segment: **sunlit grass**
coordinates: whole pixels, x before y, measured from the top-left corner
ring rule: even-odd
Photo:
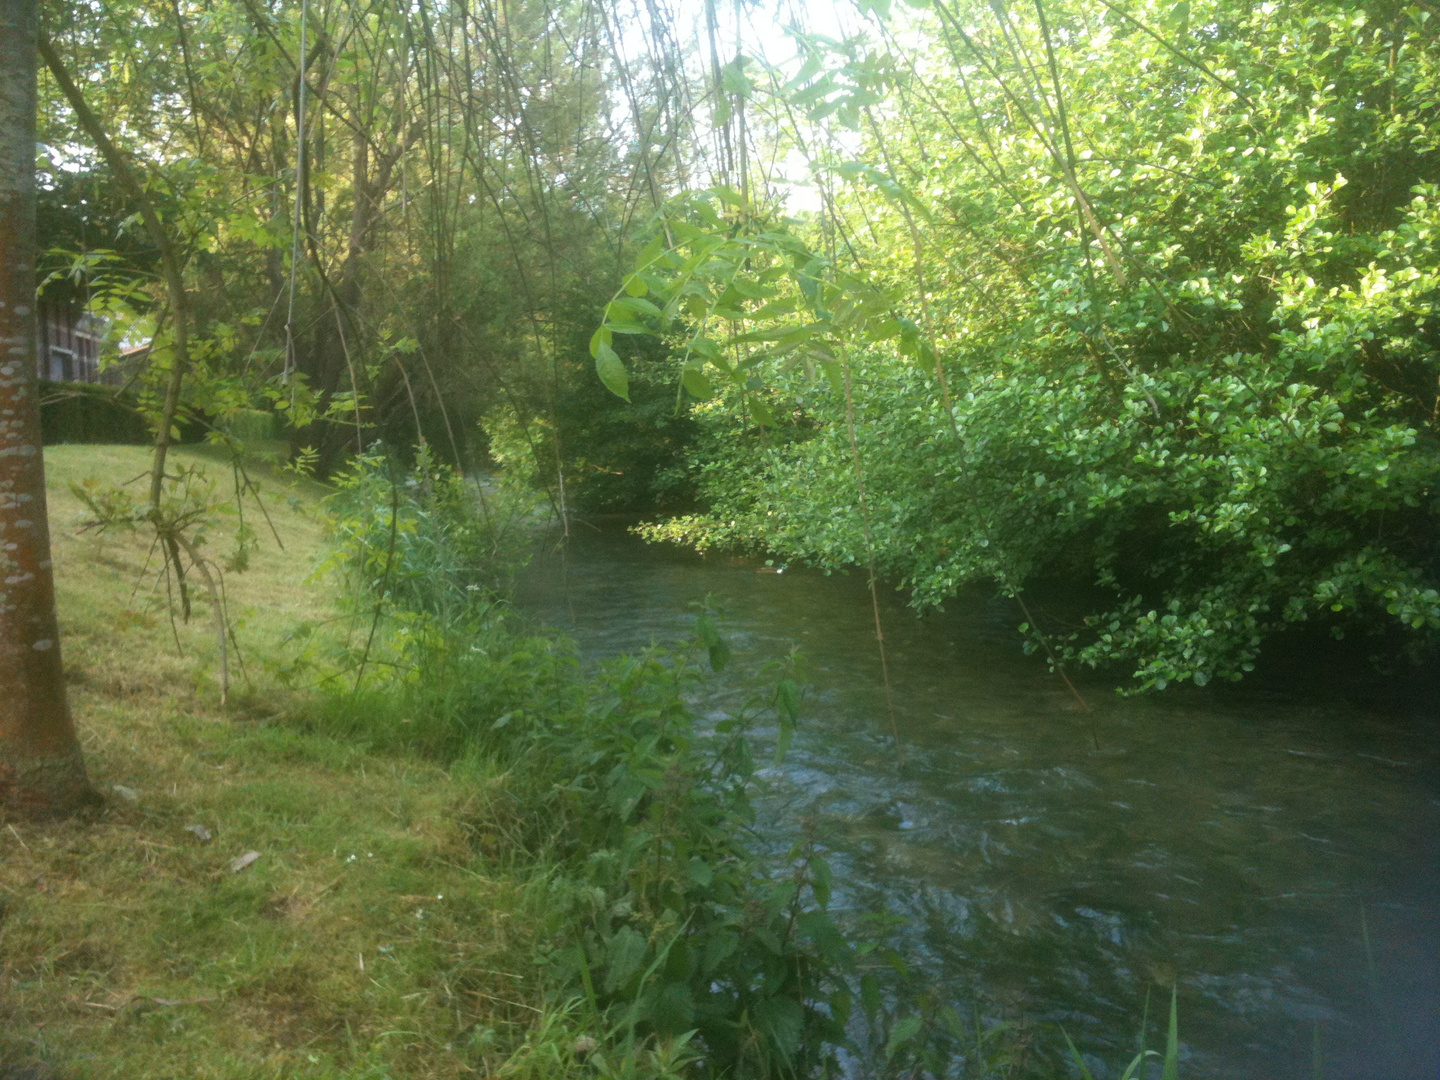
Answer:
[[[93,780],[108,798],[99,819],[44,826],[0,824],[0,1066],[45,1065],[58,1077],[446,1077],[472,1073],[484,1046],[518,1040],[540,994],[525,966],[531,953],[526,888],[476,859],[466,823],[495,779],[476,766],[462,779],[423,759],[392,750],[381,758],[351,740],[308,732],[282,720],[301,703],[270,671],[297,623],[332,623],[338,612],[324,584],[308,580],[323,540],[317,486],[259,472],[283,552],[260,521],[261,545],[247,573],[227,575],[230,604],[251,682],[236,672],[229,709],[219,707],[213,625],[202,609],[173,631],[143,536],[77,534],[80,505],[67,486],[90,476],[115,484],[144,472],[148,454],[140,447],[55,447],[47,450],[50,507],[63,639],[72,705]],[[252,850],[259,860],[237,874],[230,861]],[[204,843],[188,827],[203,826],[214,838]]]

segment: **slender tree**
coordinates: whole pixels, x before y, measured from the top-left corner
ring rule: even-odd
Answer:
[[[94,799],[70,715],[64,685],[49,542],[36,370],[35,281],[36,16],[35,0],[0,0],[0,807],[27,817],[63,815]]]

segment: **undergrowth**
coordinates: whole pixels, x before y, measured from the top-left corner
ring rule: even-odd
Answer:
[[[830,869],[812,842],[798,844],[783,867],[762,867],[745,841],[754,817],[749,791],[757,768],[746,733],[761,718],[793,731],[801,694],[790,677],[708,730],[700,731],[690,705],[703,678],[696,655],[721,668],[729,655],[707,615],[701,617],[693,643],[617,659],[582,677],[570,646],[556,637],[523,635],[507,616],[500,588],[478,578],[475,564],[428,536],[465,536],[477,550],[502,525],[497,508],[463,496],[464,480],[429,469],[423,456],[417,477],[390,477],[381,459],[359,460],[332,499],[335,547],[330,566],[349,575],[357,613],[374,604],[382,625],[360,655],[343,655],[356,669],[328,680],[351,689],[316,700],[307,724],[371,748],[425,754],[447,767],[504,776],[503,792],[477,802],[464,823],[482,851],[527,876],[549,897],[533,960],[546,985],[547,1021],[562,1015],[585,1031],[584,1075],[632,1074],[647,1059],[662,1075],[683,1068],[739,1078],[835,1073],[851,1009],[849,981],[858,953],[829,916]],[[557,1075],[553,1048],[531,1036],[509,1067],[520,1075]]]

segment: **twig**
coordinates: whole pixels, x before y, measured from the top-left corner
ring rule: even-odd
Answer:
[[[1089,718],[1093,746],[1096,751],[1100,749],[1098,741],[1098,734],[1095,724],[1093,712],[1087,702],[1079,692],[1067,674],[1063,665],[1051,645],[1048,638],[1035,621],[1018,589],[1011,590],[1028,624],[1040,640],[1048,656],[1053,667]]]
[[[248,685],[253,686],[243,656],[242,650],[234,629],[233,621],[228,619],[228,592],[223,571],[216,570],[220,584],[220,592],[225,614],[225,619],[230,641],[233,644],[243,677]]]
[[[488,1000],[533,1012],[540,1014],[542,1010],[526,1004],[497,997],[478,990],[471,989],[465,992]]]
[[[887,653],[879,604],[872,529],[861,460],[856,436],[850,367],[847,353],[841,353],[849,440],[851,448],[867,553],[869,589],[888,715],[899,767],[903,769],[905,765],[905,754],[899,735],[891,682],[889,677]]]
[[[1098,332],[1103,344],[1131,381],[1140,388],[1151,407],[1157,420],[1162,419],[1160,407],[1147,387],[1139,381],[1135,373],[1110,342],[1102,327]]]
[[[210,596],[215,619],[220,661],[220,703],[223,708],[227,703],[229,679],[227,639],[227,623],[223,598],[207,563],[191,540],[177,529],[170,534],[189,556],[194,567],[198,570],[205,582]]]
[[[236,499],[238,504],[246,491],[252,494],[257,505],[265,518],[279,549],[285,551],[284,545],[262,499],[259,487],[249,475],[242,461],[236,456],[233,463],[242,479],[241,492],[240,497]]]
[[[358,693],[368,661],[382,611],[385,597],[388,591],[397,540],[398,528],[399,488],[392,471],[391,482],[392,492],[390,533],[385,571],[382,580],[380,593],[377,597],[371,624],[365,647],[357,673],[356,680],[352,693]]]

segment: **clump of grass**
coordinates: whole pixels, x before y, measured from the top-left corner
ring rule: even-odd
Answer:
[[[1118,1080],[1141,1080],[1149,1074],[1148,1065],[1159,1060],[1161,1069],[1160,1080],[1179,1080],[1178,987],[1172,987],[1165,1048],[1163,1053],[1146,1049],[1145,1041],[1148,1025],[1148,994],[1147,999],[1146,1018],[1142,1019],[1139,1051],[1122,1072]],[[1078,1068],[1083,1080],[1094,1080],[1090,1069],[1069,1035],[1065,1032],[1065,1039],[1073,1062]]]

